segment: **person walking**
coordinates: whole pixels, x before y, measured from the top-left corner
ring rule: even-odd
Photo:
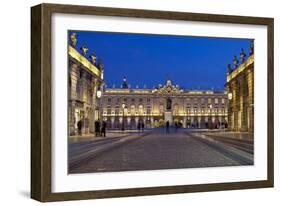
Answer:
[[[144,131],[144,122],[142,120],[141,125],[141,129],[143,133]]]
[[[166,134],[169,134],[169,125],[170,127],[169,123],[169,119],[166,123]]]
[[[106,137],[106,122],[104,121],[102,121],[101,132],[101,136]]]
[[[141,124],[139,120],[137,126],[138,132],[140,132],[141,126]]]
[[[97,120],[95,122],[95,135],[96,137],[100,135],[100,122],[101,121]]]
[[[82,135],[82,122],[80,119],[77,123],[78,133],[80,135]]]

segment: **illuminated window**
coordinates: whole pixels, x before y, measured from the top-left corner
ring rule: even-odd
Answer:
[[[119,113],[119,106],[116,106],[115,109],[115,114],[118,115]]]
[[[151,109],[149,105],[147,108],[147,114],[150,114],[151,113]]]
[[[139,114],[142,115],[143,115],[143,105],[139,105]]]
[[[107,108],[107,114],[111,114],[111,107],[109,105]]]
[[[208,98],[208,103],[211,104],[212,103],[212,99],[210,98]]]
[[[225,99],[223,97],[221,100],[222,104],[226,103],[225,102]]]
[[[131,105],[130,111],[131,113],[131,115],[135,115],[135,105]]]
[[[218,104],[218,98],[215,98],[215,104]]]

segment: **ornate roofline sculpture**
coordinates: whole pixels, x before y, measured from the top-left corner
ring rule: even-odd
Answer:
[[[181,89],[180,88],[178,85],[173,85],[171,80],[168,79],[166,82],[166,84],[162,86],[162,85],[158,88],[154,88],[152,91],[152,93],[169,94],[172,93],[181,93],[185,92]]]

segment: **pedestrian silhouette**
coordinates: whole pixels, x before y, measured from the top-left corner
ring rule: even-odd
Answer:
[[[144,130],[144,122],[142,120],[141,125],[142,133]]]
[[[82,122],[80,119],[77,123],[78,133],[80,136],[82,133]]]
[[[100,136],[100,122],[101,121],[97,120],[95,122],[95,136],[97,136],[95,137]]]
[[[140,132],[141,128],[141,124],[139,120],[137,126],[138,132]]]

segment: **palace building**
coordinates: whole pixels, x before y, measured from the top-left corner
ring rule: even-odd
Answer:
[[[162,85],[152,88],[131,88],[127,82],[125,77],[120,88],[110,87],[105,87],[104,74],[104,66],[101,59],[96,56],[93,51],[88,55],[88,49],[85,45],[78,49],[76,45],[77,41],[75,33],[72,33],[69,38],[70,42],[68,46],[68,130],[70,136],[93,134],[95,131],[95,121],[102,121],[103,120],[107,122],[107,129],[136,129],[141,122],[145,128],[151,128],[163,126],[168,120],[171,126],[176,123],[184,128],[227,128],[231,121],[231,128],[240,128],[236,124],[241,126],[243,122],[247,120],[247,109],[241,111],[239,118],[242,119],[239,124],[238,118],[235,112],[242,109],[236,106],[240,103],[237,82],[242,85],[240,70],[244,74],[248,73],[248,69],[240,69],[243,67],[251,67],[251,56],[234,71],[229,71],[227,78],[226,91],[204,90],[189,90],[183,89],[178,85],[174,85],[170,78]],[[252,92],[249,92],[246,108],[251,104]],[[228,100],[227,92],[233,95],[233,99]],[[243,94],[243,108],[247,97]],[[251,125],[253,120],[249,120],[248,128]],[[251,77],[243,74],[243,78],[249,78]],[[252,79],[247,85],[251,86]],[[232,119],[227,115],[231,114]]]
[[[228,111],[228,118],[229,126],[231,130],[237,131],[254,132],[254,44],[252,41],[250,48],[249,56],[247,59],[243,49],[241,50],[240,57],[241,64],[239,66],[239,62],[236,56],[234,56],[233,63],[233,70],[230,64],[228,66],[226,89],[228,93],[229,104]]]
[[[128,86],[127,80],[125,77],[120,88],[105,88],[101,104],[102,109],[102,116],[103,120],[107,121],[107,127],[113,129],[120,129],[122,126],[126,129],[136,129],[139,121],[143,122],[146,128],[150,128],[163,126],[168,120],[171,126],[176,122],[184,128],[218,128],[227,127],[227,105],[228,103],[226,91],[200,90],[183,90],[178,85],[174,85],[171,80],[167,80],[164,85],[160,85],[152,89],[144,88],[135,88],[133,89]]]
[[[104,67],[101,61],[97,58],[93,52],[87,58],[87,53],[88,49],[86,46],[82,46],[79,51],[76,47],[76,43],[77,41],[75,32],[70,37],[71,42],[68,46],[68,125],[69,135],[83,135],[95,132],[94,131],[94,121],[99,118],[98,98],[100,90],[104,81],[103,79]],[[79,132],[79,126],[80,125],[81,129]]]

